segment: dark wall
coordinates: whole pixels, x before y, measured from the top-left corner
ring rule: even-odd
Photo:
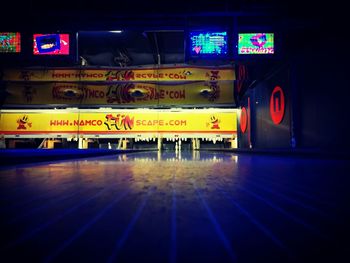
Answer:
[[[256,132],[254,138],[254,146],[258,148],[285,148],[290,146],[290,139],[291,135],[290,126],[290,113],[289,78],[287,69],[283,69],[269,80],[264,81],[255,88],[255,109],[256,117],[253,124]],[[278,124],[273,123],[270,112],[270,100],[273,90],[277,85],[282,89],[284,96],[284,115],[282,121]]]
[[[263,73],[257,74],[254,80],[257,84],[252,88],[247,90],[239,103],[240,107],[247,106],[247,96],[253,98],[255,103],[251,103],[251,140],[253,148],[291,148],[293,144],[298,149],[307,149],[320,151],[348,153],[350,145],[350,125],[349,110],[350,106],[349,61],[346,45],[346,31],[338,19],[329,19],[330,11],[324,9],[324,16],[313,17],[300,22],[303,26],[288,29],[283,36],[283,44],[286,52],[282,56],[281,65],[286,64],[287,68],[268,79],[262,77]],[[286,113],[281,125],[272,125],[268,112],[267,100],[274,84],[283,86],[286,94]],[[239,148],[249,148],[248,133],[242,134],[238,125],[239,135]],[[345,17],[337,13],[339,17]]]
[[[345,57],[340,44],[345,42],[342,38],[343,34],[334,32],[331,37],[331,44],[323,38],[321,32],[313,32],[311,40],[295,55],[293,60],[295,81],[294,85],[297,93],[298,107],[296,114],[298,118],[298,146],[304,148],[317,148],[322,150],[345,151],[350,147],[349,111],[350,101],[350,91],[348,65],[349,61]],[[324,30],[330,32],[333,30]]]
[[[269,79],[262,80],[255,86],[247,91],[241,102],[241,108],[244,107],[247,109],[248,123],[247,130],[243,133],[240,127],[241,123],[241,119],[239,119],[238,127],[239,143],[239,148],[249,148],[251,144],[252,148],[288,148],[291,144],[291,118],[290,109],[291,105],[290,100],[289,70],[285,66],[272,75]],[[272,121],[270,110],[270,99],[274,89],[277,85],[282,89],[284,96],[284,114],[280,123],[276,124]],[[250,102],[248,106],[248,101]]]

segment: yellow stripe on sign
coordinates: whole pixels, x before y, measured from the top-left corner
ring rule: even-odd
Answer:
[[[105,85],[92,85],[73,83],[25,83],[7,83],[6,87],[7,95],[4,102],[5,105],[18,105],[22,104],[27,105],[55,104],[74,105],[136,105],[190,105],[194,104],[198,105],[203,104],[234,104],[233,81],[217,81],[215,82],[200,82],[175,85],[159,85],[148,83],[139,83],[133,82]]]
[[[124,68],[102,69],[75,69],[77,68],[67,69],[14,69],[4,70],[3,75],[3,80],[8,81],[91,81],[111,81],[113,82],[120,81],[139,82],[137,81],[147,82],[151,81],[152,82],[164,81],[168,82],[175,81],[210,81],[235,80],[235,72],[233,67],[228,67],[224,68],[218,67],[189,67],[176,67],[144,69]]]
[[[197,112],[199,113],[191,112],[190,114],[186,112],[151,112],[139,113],[124,111],[117,112],[93,113],[76,113],[66,112],[56,113],[53,111],[49,113],[2,113],[0,123],[0,134],[25,134],[48,133],[75,133],[79,132],[84,133],[111,133],[144,132],[192,132],[235,133],[237,130],[236,112]]]

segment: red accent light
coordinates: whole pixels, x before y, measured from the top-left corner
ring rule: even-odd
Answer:
[[[241,110],[240,123],[240,128],[243,134],[244,132],[245,134],[247,127],[248,121],[248,117],[246,108],[244,107],[243,106]]]
[[[283,91],[281,87],[277,86],[276,86],[272,92],[270,99],[270,112],[271,118],[274,124],[278,125],[283,119],[285,111],[285,99]]]

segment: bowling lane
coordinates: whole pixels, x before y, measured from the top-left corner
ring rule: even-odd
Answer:
[[[0,262],[22,262],[30,258],[31,262],[331,262],[339,262],[349,256],[346,252],[349,246],[349,173],[350,163],[346,160],[287,157],[210,152],[142,152],[103,157],[7,167],[0,170]]]

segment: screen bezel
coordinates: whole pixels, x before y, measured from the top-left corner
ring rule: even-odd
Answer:
[[[32,55],[35,56],[46,56],[50,57],[51,56],[53,57],[70,56],[72,52],[71,43],[71,34],[63,32],[59,32],[57,33],[33,33],[32,36],[32,41],[33,39],[32,46]],[[68,37],[68,54],[64,53],[63,54],[57,53],[58,54],[54,53],[35,53],[35,43],[36,45],[35,37],[45,36],[46,35],[67,35]],[[39,49],[38,47],[37,49]]]
[[[232,56],[230,50],[232,49],[230,45],[230,31],[226,28],[215,28],[213,29],[209,28],[207,29],[192,29],[188,30],[186,39],[187,41],[187,45],[185,45],[186,49],[187,57],[190,59],[228,59]],[[192,44],[191,39],[191,34],[194,33],[200,34],[201,33],[219,33],[226,32],[226,53],[218,54],[193,54],[191,48]]]
[[[239,32],[237,34],[237,53],[238,55],[249,56],[260,55],[264,56],[269,55],[274,55],[275,53],[275,33],[273,32],[253,32],[249,33],[243,32],[245,33]],[[272,35],[273,43],[273,53],[239,53],[240,49],[240,43],[239,41],[240,35],[248,35],[246,34],[252,35],[263,34],[268,35]]]

